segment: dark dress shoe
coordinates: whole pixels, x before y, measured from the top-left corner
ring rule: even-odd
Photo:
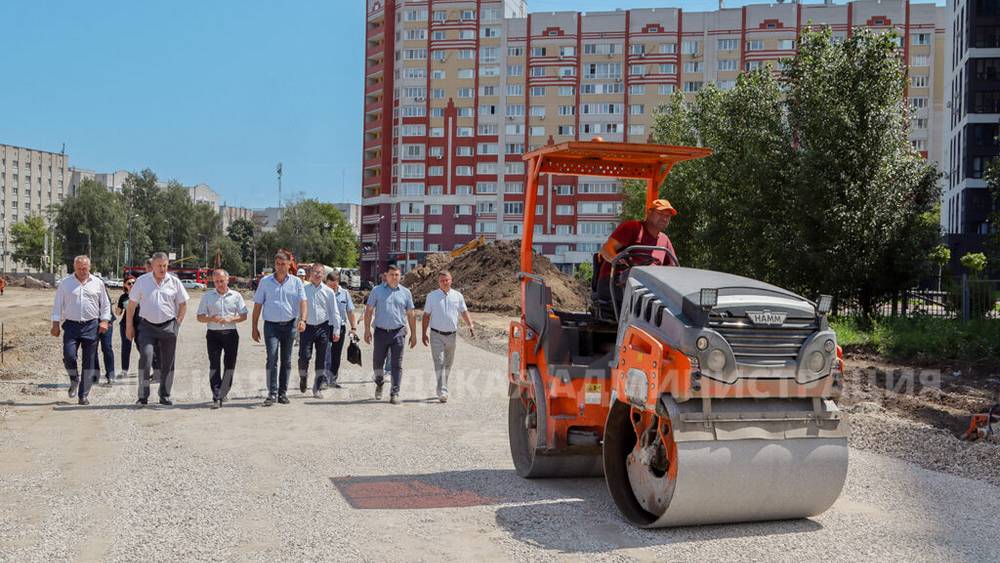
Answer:
[[[331,388],[340,389],[344,387],[340,384],[335,382],[331,384]]]
[[[288,404],[291,402],[290,401],[287,396],[282,395],[278,397],[278,402],[282,404]]]
[[[68,391],[68,397],[72,398],[77,395],[79,385],[78,381],[71,380],[70,385]]]
[[[275,402],[275,397],[271,396],[269,396],[263,401],[263,406],[267,407],[272,406]]]
[[[79,405],[89,405],[90,403],[89,399],[85,397],[84,398],[80,398],[78,402]]]
[[[159,400],[159,404],[167,406],[171,406],[174,404],[173,403],[170,399],[166,398],[160,398]]]
[[[212,404],[210,408],[213,409],[219,409],[221,406],[221,401],[219,400],[213,400]]]
[[[305,393],[307,388],[307,377],[300,377],[300,392]]]
[[[138,405],[146,405],[148,404],[148,400],[146,399],[138,399],[136,403]]]

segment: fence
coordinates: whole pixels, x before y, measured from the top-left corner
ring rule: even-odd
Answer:
[[[873,314],[878,317],[931,317],[960,319],[964,321],[987,318],[992,319],[1000,319],[1000,280],[988,280],[971,278],[967,275],[953,277],[947,276],[924,281],[915,287],[897,294],[877,298],[873,304]],[[842,296],[835,299],[834,314],[842,316],[860,316],[864,313],[861,301],[857,296]]]

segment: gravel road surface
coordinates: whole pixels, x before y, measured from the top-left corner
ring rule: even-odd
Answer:
[[[433,375],[427,348],[406,351],[402,406],[374,402],[369,367],[371,349],[364,347],[366,369],[350,366],[342,376],[346,389],[327,393],[323,401],[299,394],[293,374],[292,404],[262,408],[264,348],[249,339],[249,325],[243,325],[237,381],[229,402],[222,410],[210,410],[203,325],[191,321],[183,325],[173,407],[135,408],[135,376],[93,388],[90,407],[67,400],[64,386],[48,388],[4,380],[0,424],[0,561],[102,560],[580,560],[867,560],[1000,561],[1000,489],[987,483],[928,470],[894,458],[852,449],[846,489],[831,511],[810,520],[642,531],[623,522],[600,480],[525,481],[514,475],[506,437],[505,358],[460,341],[450,403],[431,402]],[[64,382],[57,374],[46,374],[41,380]],[[59,345],[52,339],[49,354],[59,355]]]

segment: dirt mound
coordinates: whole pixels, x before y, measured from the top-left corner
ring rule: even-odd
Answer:
[[[418,306],[422,306],[427,294],[438,287],[436,273],[442,269],[448,269],[453,275],[453,286],[462,292],[470,309],[477,311],[489,311],[513,314],[520,313],[520,287],[518,283],[520,240],[494,242],[453,259],[447,254],[430,254],[423,265],[407,273],[402,283],[410,289]],[[585,311],[588,306],[589,289],[574,278],[561,273],[546,257],[535,254],[533,258],[533,272],[545,278],[546,283],[551,290],[553,303],[558,310]]]
[[[42,280],[40,280],[31,276],[25,276],[23,282],[23,287],[34,289],[48,289],[52,287],[50,284]]]

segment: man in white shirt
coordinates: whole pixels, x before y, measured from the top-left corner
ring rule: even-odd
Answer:
[[[453,278],[448,270],[442,270],[438,276],[439,289],[427,294],[422,321],[423,336],[422,341],[425,346],[430,345],[437,379],[437,395],[440,402],[448,402],[448,380],[453,362],[456,345],[459,314],[464,319],[474,337],[474,326],[463,296],[460,292],[451,288]],[[428,328],[432,332],[428,336]]]
[[[209,376],[213,399],[212,409],[220,409],[231,387],[237,359],[239,337],[236,323],[245,321],[248,316],[248,309],[242,294],[228,287],[229,275],[226,270],[219,268],[213,271],[214,290],[203,295],[197,311],[197,321],[207,323],[206,339],[209,359]],[[220,359],[224,370],[220,370]],[[224,351],[225,357],[221,359]]]
[[[338,382],[343,347],[347,339],[347,325],[349,324],[351,337],[356,337],[356,327],[355,306],[348,290],[340,285],[341,274],[336,271],[328,273],[325,284],[335,293],[337,301],[341,322],[339,329],[331,327],[331,334],[339,334],[339,339],[333,341],[327,352],[325,363],[325,368],[329,383],[332,388],[343,388]]]
[[[300,335],[298,366],[300,378],[300,392],[305,393],[307,388],[309,364],[315,347],[316,355],[314,365],[315,372],[313,394],[317,398],[322,398],[321,388],[325,379],[325,363],[327,349],[331,341],[335,342],[339,341],[341,320],[336,300],[336,294],[323,283],[326,270],[323,264],[315,263],[310,270],[310,283],[305,286],[307,306],[306,328]],[[336,335],[330,332],[333,326],[338,328]]]
[[[90,275],[90,258],[84,254],[73,258],[74,275],[64,278],[58,285],[51,316],[52,325],[50,331],[53,337],[60,337],[60,320],[62,324],[64,366],[70,379],[69,398],[77,396],[80,405],[89,405],[88,396],[93,379],[99,374],[94,369],[97,359],[98,337],[107,331],[111,317],[111,307],[104,284],[98,277]],[[82,380],[78,369],[78,347],[83,349],[83,375]]]
[[[136,322],[141,323],[139,338],[140,350],[137,405],[147,405],[149,395],[149,382],[152,369],[152,360],[155,347],[159,346],[161,365],[161,381],[159,387],[159,402],[163,405],[172,405],[170,394],[173,380],[177,335],[186,313],[188,294],[178,278],[168,274],[168,258],[165,253],[159,252],[152,255],[152,271],[139,277],[129,294],[126,325],[126,334],[130,339],[135,337]],[[136,307],[140,307],[140,316],[136,319]]]

